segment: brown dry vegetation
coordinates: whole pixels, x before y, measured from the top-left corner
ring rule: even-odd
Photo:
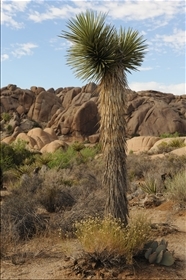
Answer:
[[[163,158],[158,158],[151,160],[147,154],[136,155],[131,153],[127,158],[128,174],[128,194],[130,215],[134,215],[140,211],[149,217],[151,221],[153,237],[157,240],[164,238],[169,242],[168,249],[174,252],[175,262],[172,266],[168,267],[148,263],[140,254],[133,259],[133,264],[120,263],[111,267],[105,267],[87,257],[80,242],[76,237],[74,231],[74,223],[88,217],[103,216],[107,190],[101,187],[102,165],[102,157],[84,163],[80,162],[71,164],[67,169],[42,167],[38,174],[25,175],[20,178],[11,177],[11,181],[7,180],[6,191],[1,191],[2,198],[1,205],[1,279],[112,279],[184,279],[186,272],[185,246],[186,242],[186,217],[185,200],[178,199],[184,196],[177,191],[176,196],[170,196],[170,192],[175,195],[174,189],[169,187],[169,182],[173,182],[175,174],[186,171],[186,157],[180,157],[169,155]],[[150,194],[157,196],[158,204],[147,201],[147,193],[141,190],[141,186],[150,178],[156,182],[155,193]]]

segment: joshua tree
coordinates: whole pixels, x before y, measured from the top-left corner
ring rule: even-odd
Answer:
[[[77,77],[89,82],[93,81],[97,83],[100,89],[99,98],[99,109],[101,118],[100,123],[100,139],[104,157],[105,167],[103,179],[103,185],[107,186],[108,194],[108,198],[106,204],[106,214],[109,214],[118,219],[120,219],[126,226],[128,218],[128,205],[126,195],[127,190],[126,167],[126,129],[125,114],[126,96],[128,87],[126,73],[132,70],[137,70],[137,67],[141,65],[145,54],[146,45],[143,37],[139,35],[138,31],[134,31],[131,29],[126,30],[121,27],[118,32],[114,26],[105,23],[106,15],[101,13],[98,14],[92,11],[87,11],[84,13],[80,13],[74,18],[69,20],[67,24],[68,31],[62,31],[61,37],[70,41],[71,45],[68,50],[67,55],[67,64],[72,67]]]

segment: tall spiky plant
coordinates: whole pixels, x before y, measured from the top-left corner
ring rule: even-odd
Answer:
[[[101,118],[100,123],[100,138],[102,145],[105,163],[105,167],[103,179],[103,184],[108,188],[108,198],[106,204],[106,213],[122,221],[126,226],[128,219],[128,205],[126,195],[127,190],[126,167],[126,129],[125,114],[127,83],[126,72],[130,72],[140,66],[144,58],[146,46],[145,41],[142,36],[140,36],[138,32],[131,29],[126,30],[121,27],[118,33],[114,26],[105,24],[106,14],[98,13],[91,11],[87,11],[84,13],[80,13],[74,18],[69,20],[67,24],[68,31],[62,31],[61,37],[70,41],[71,45],[67,52],[67,64],[72,67],[77,77],[89,82],[93,81],[99,84],[100,89],[99,102],[99,109]]]

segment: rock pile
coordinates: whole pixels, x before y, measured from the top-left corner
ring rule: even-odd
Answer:
[[[17,137],[26,140],[31,146],[41,150],[44,146],[49,144],[54,141],[56,146],[63,146],[64,142],[60,140],[68,141],[75,140],[87,140],[91,143],[99,142],[99,122],[100,118],[98,110],[98,104],[99,90],[96,84],[91,83],[81,87],[73,87],[59,88],[55,90],[52,88],[46,90],[42,87],[33,86],[29,89],[23,89],[11,84],[0,89],[1,123],[1,140],[7,143],[14,141]],[[186,95],[178,96],[150,90],[146,91],[135,92],[131,90],[127,90],[127,103],[126,110],[127,134],[129,138],[136,136],[154,136],[145,140],[142,145],[150,147],[157,141],[159,136],[164,133],[173,133],[177,132],[182,135],[186,135]],[[54,150],[50,146],[49,150]]]

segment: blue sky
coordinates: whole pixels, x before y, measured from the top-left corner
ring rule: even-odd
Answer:
[[[67,1],[45,1],[41,0],[11,1],[3,0],[1,3],[1,87],[11,84],[15,84],[19,87],[24,88],[29,88],[34,85],[46,88],[44,89],[73,86],[82,86],[87,83],[76,78],[72,70],[66,64],[66,53],[69,46],[69,42],[57,36],[61,34],[61,30],[65,30],[67,21],[78,13],[90,9],[100,12],[108,12],[107,21],[113,24],[117,27],[122,26],[126,28],[131,27],[141,33],[147,41],[148,47],[148,52],[139,71],[128,74],[128,82],[131,89],[136,91],[145,90],[157,90],[178,95],[185,94],[185,45],[186,41],[185,26],[185,15],[186,9],[184,0],[150,0],[96,1],[81,1],[77,0]]]

